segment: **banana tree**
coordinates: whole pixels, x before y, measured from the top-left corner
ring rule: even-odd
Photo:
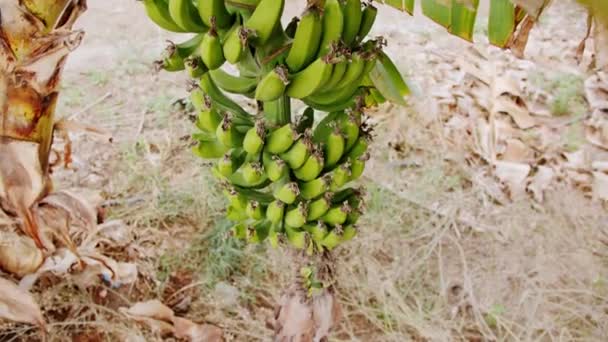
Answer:
[[[493,45],[506,49],[510,49],[518,57],[523,57],[529,34],[540,16],[553,0],[489,0],[488,35],[488,41]],[[444,27],[452,34],[468,41],[472,41],[479,4],[479,0],[420,0],[423,14],[435,22]],[[578,0],[578,2],[587,8],[589,13],[588,24],[588,29],[596,41],[595,48],[596,68],[601,69],[608,68],[608,10],[608,2],[604,0]],[[415,0],[375,0],[382,3],[413,15]],[[584,50],[585,37],[579,48]]]
[[[34,242],[37,248],[43,251],[49,249],[40,232],[40,217],[36,215],[36,206],[54,189],[49,175],[50,169],[49,159],[55,126],[55,109],[58,97],[62,71],[69,53],[81,43],[84,32],[72,30],[72,25],[86,9],[86,0],[2,0],[0,4],[0,161],[0,208],[6,215],[16,218],[21,231]],[[4,257],[0,262],[0,266],[6,270],[26,274],[35,270],[43,258],[34,258],[39,261],[28,265],[22,263],[10,264]]]

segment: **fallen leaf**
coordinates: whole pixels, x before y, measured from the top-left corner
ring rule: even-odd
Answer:
[[[535,200],[539,202],[543,202],[544,198],[544,191],[548,188],[555,177],[555,172],[552,168],[544,166],[538,166],[535,174],[532,178],[527,188],[532,194]]]
[[[520,89],[515,81],[509,77],[495,77],[492,87],[492,95],[493,99],[491,112],[494,116],[499,113],[503,113],[510,116],[518,127],[522,129],[526,129],[536,125],[536,121],[531,115],[522,97]]]
[[[505,147],[504,151],[501,156],[503,161],[522,162],[529,160],[532,156],[532,152],[521,140],[517,139],[507,139],[505,143]]]
[[[589,168],[590,164],[588,153],[583,148],[574,152],[564,152],[563,154],[567,161],[564,163],[564,167],[568,169],[575,170],[586,170]]]
[[[172,322],[174,318],[174,314],[172,310],[158,300],[148,300],[150,301],[140,302],[136,303],[129,308],[125,310],[125,313],[134,316],[151,318],[168,322]]]
[[[313,318],[315,325],[315,333],[313,341],[323,341],[327,340],[330,330],[336,325],[337,325],[341,317],[341,308],[333,293],[329,292],[328,290],[324,290],[323,293],[315,295],[313,299]]]
[[[192,342],[219,342],[223,341],[223,332],[221,328],[210,324],[197,324],[187,319],[178,317],[174,317],[173,321],[175,332],[174,331],[175,337],[182,339],[186,339]]]
[[[511,199],[519,198],[521,195],[525,193],[527,177],[531,169],[530,165],[521,163],[501,161],[496,161],[494,165],[495,167],[495,173],[499,180],[506,186],[509,191]]]
[[[119,308],[119,311],[136,321],[148,325],[152,331],[157,332],[164,336],[175,332],[175,330],[172,323],[174,318],[174,314],[172,310],[157,300],[150,300],[143,302],[139,302],[133,305],[128,309],[124,307]]]
[[[493,121],[489,123],[484,119],[479,118],[476,122],[474,134],[475,144],[476,153],[489,163],[493,163],[496,158],[496,137],[495,128],[493,124]]]
[[[313,311],[311,306],[306,299],[306,295],[302,289],[292,289],[283,295],[279,303],[279,306],[275,321],[273,324],[275,331],[275,341],[280,342],[307,342],[312,341],[314,334],[315,326],[314,328]]]
[[[586,121],[585,134],[588,141],[595,145],[604,149],[608,149],[608,111],[604,113],[604,110],[596,109],[592,114],[590,118]]]
[[[33,240],[26,236],[19,235],[13,232],[6,232],[0,231],[0,267],[6,271],[19,277],[22,277],[28,274],[34,273],[42,264],[44,260],[43,254],[39,248],[37,248]]]
[[[45,322],[40,309],[38,305],[33,298],[30,293],[21,289],[15,284],[10,281],[0,277],[0,319],[4,319],[16,322],[32,324],[39,326],[44,332],[45,326]]]
[[[603,200],[608,202],[608,174],[601,172],[593,172],[593,193],[595,198]]]

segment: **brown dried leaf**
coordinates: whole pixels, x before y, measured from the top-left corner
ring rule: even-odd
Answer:
[[[595,18],[594,38],[595,54],[596,67],[601,70],[608,71],[608,24],[602,22],[597,18]]]
[[[95,207],[87,201],[87,199],[76,193],[66,190],[54,192],[47,196],[41,201],[41,205],[47,205],[56,208],[61,209],[67,213],[71,219],[71,223],[79,223],[89,230],[95,226],[97,221],[97,213]]]
[[[133,316],[151,318],[167,322],[172,322],[174,318],[174,314],[172,310],[158,300],[148,300],[150,301],[140,302],[136,303],[129,308],[123,311],[127,314]]]
[[[518,84],[510,77],[503,76],[501,77],[496,77],[492,85],[492,89],[493,99],[491,113],[496,116],[497,113],[504,113],[510,116],[519,128],[526,129],[534,126],[536,123],[535,119],[531,116],[529,111],[521,94]]]
[[[0,268],[19,277],[22,277],[28,274],[34,273],[42,264],[44,260],[43,254],[36,246],[34,242],[31,238],[17,234],[13,232],[6,232],[0,231]]]
[[[603,200],[608,202],[608,174],[601,172],[593,172],[593,194],[595,198]]]
[[[509,191],[511,199],[516,199],[525,193],[526,185],[526,180],[531,168],[529,164],[501,161],[497,161],[495,164],[495,173],[501,182],[506,186]]]
[[[544,166],[539,166],[535,174],[532,178],[529,185],[528,184],[527,190],[531,192],[535,200],[539,202],[543,202],[544,198],[544,191],[548,188],[555,177],[555,172],[552,168]]]
[[[532,156],[532,152],[521,140],[517,139],[507,139],[505,143],[506,145],[505,149],[501,156],[503,161],[522,162],[529,160]]]
[[[208,342],[223,342],[223,333],[222,329],[216,326],[208,324],[197,324],[187,319],[178,317],[174,317],[173,321],[175,332],[175,337],[193,342],[203,341]]]
[[[314,341],[322,341],[328,338],[329,333],[332,328],[337,325],[341,317],[341,308],[334,295],[326,290],[322,294],[316,295],[313,299],[313,318],[315,325],[315,332]]]
[[[304,291],[300,289],[294,289],[283,295],[279,303],[279,307],[274,324],[275,332],[275,341],[280,342],[311,342],[314,335],[315,325],[313,317],[313,310],[310,304],[307,300]]]
[[[0,277],[0,319],[3,319],[16,322],[27,323],[39,326],[43,331],[45,328],[45,322],[40,309],[38,305],[33,298],[30,293],[23,290],[10,281]]]

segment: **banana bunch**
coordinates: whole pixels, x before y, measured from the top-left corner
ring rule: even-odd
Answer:
[[[376,18],[377,8],[360,0],[336,0],[310,1],[305,11],[284,29],[281,23],[285,0],[143,0],[147,15],[161,28],[174,32],[186,32],[194,34],[181,43],[170,43],[157,66],[168,71],[186,71],[193,81],[190,99],[197,113],[194,153],[203,159],[214,159],[213,174],[222,182],[228,203],[226,216],[235,223],[232,231],[235,236],[253,243],[268,241],[275,247],[283,241],[310,254],[332,249],[357,235],[356,224],[364,208],[363,191],[351,184],[361,177],[369,157],[370,131],[365,119],[364,110],[394,97],[394,79],[403,82],[395,66],[382,50],[385,40],[367,38]],[[243,95],[257,104],[258,114],[251,114],[226,94]],[[299,116],[291,114],[291,99],[303,101],[307,107]],[[236,66],[237,74],[221,67],[227,62]],[[315,125],[315,114],[328,113]]]

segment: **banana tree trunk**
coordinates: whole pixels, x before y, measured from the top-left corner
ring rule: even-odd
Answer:
[[[0,0],[0,209],[10,215],[17,216],[21,221],[21,229],[34,240],[39,248],[43,248],[37,224],[32,211],[37,202],[50,192],[52,186],[49,176],[49,157],[53,135],[54,113],[58,97],[61,73],[68,54],[80,44],[84,32],[71,30],[74,21],[86,10],[86,0]]]

